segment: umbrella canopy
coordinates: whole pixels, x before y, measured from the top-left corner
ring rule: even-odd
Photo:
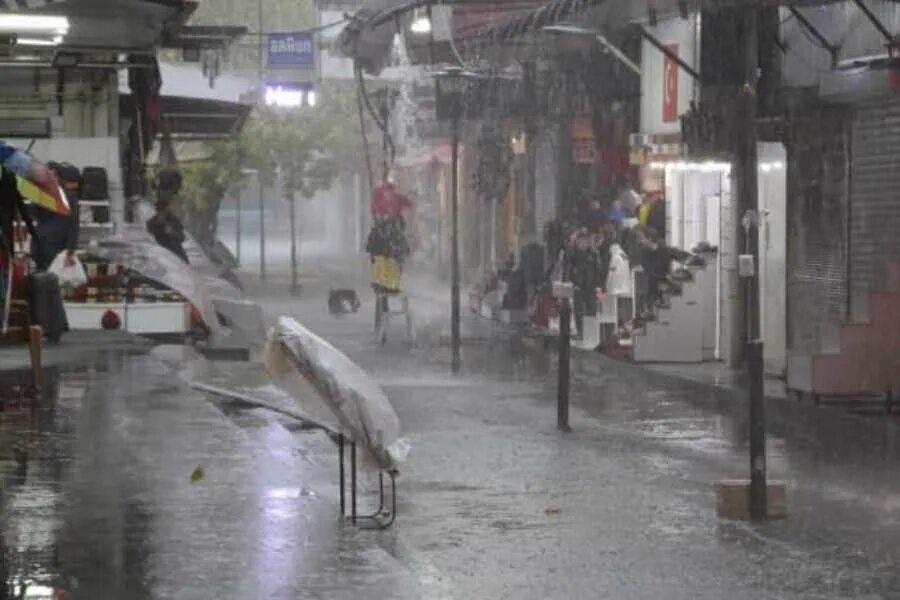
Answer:
[[[32,203],[57,214],[66,215],[70,214],[70,208],[64,192],[57,184],[41,187],[24,177],[17,174],[17,188],[22,197]]]

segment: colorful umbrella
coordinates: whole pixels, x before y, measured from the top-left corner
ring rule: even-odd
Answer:
[[[44,187],[40,187],[36,184],[22,176],[17,175],[17,188],[20,194],[27,200],[46,209],[58,214],[65,215],[69,215],[70,209],[65,194],[58,184],[54,184]]]

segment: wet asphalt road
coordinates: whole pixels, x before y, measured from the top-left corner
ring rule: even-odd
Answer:
[[[324,286],[308,281],[302,299],[267,297],[268,315],[294,314],[374,373],[394,402],[413,450],[400,476],[399,516],[393,529],[379,533],[342,525],[337,516],[335,447],[320,433],[298,431],[289,420],[262,410],[243,410],[191,391],[152,356],[111,351],[52,368],[43,405],[34,417],[14,410],[0,414],[3,565],[8,597],[50,598],[54,592],[70,599],[433,598],[787,599],[900,597],[900,493],[893,450],[856,452],[854,440],[827,440],[796,432],[769,440],[770,472],[789,481],[789,520],[758,525],[723,522],[715,517],[712,481],[746,473],[745,437],[740,411],[697,405],[689,388],[659,385],[636,369],[589,354],[576,357],[591,364],[576,369],[571,435],[555,431],[553,358],[495,333],[488,324],[467,321],[463,377],[449,377],[449,350],[443,340],[443,308],[426,298],[416,301],[422,334],[415,348],[404,342],[398,327],[383,348],[371,341],[371,302],[357,315],[336,320],[327,315]],[[265,382],[257,364],[216,364],[205,378],[248,391]]]

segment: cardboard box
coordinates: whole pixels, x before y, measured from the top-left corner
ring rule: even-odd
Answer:
[[[750,516],[750,482],[746,479],[734,479],[732,480],[720,480],[715,483],[716,509],[717,514],[720,518],[736,520],[748,520]],[[767,484],[767,511],[769,519],[781,519],[786,517],[786,482],[769,480]]]

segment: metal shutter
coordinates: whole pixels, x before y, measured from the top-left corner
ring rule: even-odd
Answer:
[[[788,278],[788,345],[792,352],[806,354],[824,351],[829,344],[829,334],[846,317],[847,279],[847,257],[848,151],[849,115],[839,108],[809,110],[793,122],[790,138],[788,180],[789,187],[787,244]]]
[[[883,102],[860,105],[853,112],[851,159],[850,256],[851,314],[858,317],[866,314],[867,291],[878,288],[883,280],[885,263],[900,256],[900,102]]]

